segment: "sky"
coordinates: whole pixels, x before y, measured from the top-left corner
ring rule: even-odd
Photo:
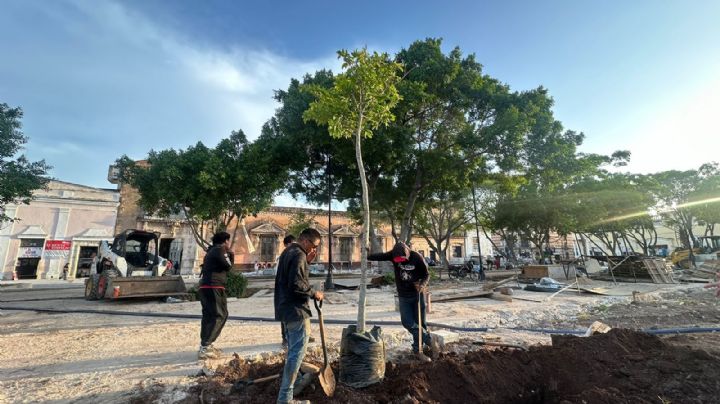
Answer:
[[[393,53],[426,36],[443,38],[445,52],[458,45],[465,54],[474,53],[486,72],[519,92],[544,85],[555,99],[555,115],[567,129],[585,132],[584,152],[607,153],[622,149],[633,153],[627,171],[645,173],[676,169],[695,169],[705,162],[720,161],[720,19],[720,1],[605,1],[601,2],[555,1],[381,1],[347,2],[323,0],[312,1],[128,0],[1,0],[0,5],[0,102],[24,108],[23,131],[30,139],[25,152],[32,160],[44,159],[54,167],[50,174],[56,179],[96,187],[113,187],[106,180],[108,166],[123,154],[140,160],[152,149],[185,148],[200,141],[213,146],[233,130],[242,129],[251,140],[258,136],[262,125],[279,105],[272,99],[274,90],[287,88],[290,80],[326,67],[338,72],[337,50],[363,47]],[[298,203],[282,195],[276,202],[288,206]]]

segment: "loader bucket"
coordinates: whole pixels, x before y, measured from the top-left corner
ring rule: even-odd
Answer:
[[[104,297],[108,299],[136,298],[145,297],[157,297],[174,296],[186,294],[187,290],[184,282],[181,276],[141,277],[134,277],[117,277],[109,278],[109,282],[106,288]]]

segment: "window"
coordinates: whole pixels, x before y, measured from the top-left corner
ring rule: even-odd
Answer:
[[[478,252],[479,250],[479,241],[478,237],[473,237],[473,251]]]
[[[341,237],[340,240],[340,261],[351,261],[354,243],[352,238],[348,237]]]
[[[462,246],[460,245],[454,245],[453,248],[453,258],[462,258]]]
[[[260,260],[264,262],[270,262],[275,260],[275,247],[276,237],[272,236],[260,236],[260,247],[261,252],[260,255]]]

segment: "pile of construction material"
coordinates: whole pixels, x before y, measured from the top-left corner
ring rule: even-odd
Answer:
[[[615,278],[621,280],[631,280],[645,282],[649,280],[655,283],[676,283],[673,274],[672,268],[665,260],[652,257],[640,256],[616,256],[607,258],[610,263],[610,274]]]
[[[720,260],[710,260],[705,262],[694,268],[686,269],[680,278],[681,281],[696,282],[709,282],[718,279],[718,275],[720,271]]]

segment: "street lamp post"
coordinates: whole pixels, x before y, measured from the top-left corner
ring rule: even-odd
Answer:
[[[326,171],[328,195],[328,264],[325,285],[325,290],[330,290],[334,289],[333,273],[332,254],[332,210],[331,206],[332,200],[332,186],[331,175],[330,156],[328,153]]]

